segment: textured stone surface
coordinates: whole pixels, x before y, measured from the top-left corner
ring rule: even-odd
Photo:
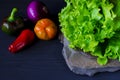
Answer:
[[[86,53],[82,53],[84,52],[74,50],[68,47],[69,42],[63,37],[59,37],[62,39],[63,46],[64,44],[63,51],[63,55],[67,64],[71,71],[72,71],[77,74],[92,76],[96,73],[100,72],[104,72],[108,71],[109,72],[113,72],[119,70],[120,70],[120,62],[116,61],[118,60],[113,60],[109,61],[109,62],[108,64],[104,66],[99,66],[101,65],[97,64],[96,59],[95,57],[92,57]]]

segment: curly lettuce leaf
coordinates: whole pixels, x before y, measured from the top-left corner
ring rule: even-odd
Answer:
[[[79,49],[85,51],[83,52],[88,52],[92,55],[97,57],[97,61],[100,65],[104,65],[107,64],[109,58],[110,59],[119,59],[120,61],[120,44],[120,39],[115,35],[118,35],[120,30],[120,8],[120,1],[118,0],[65,0],[66,4],[66,5],[61,11],[58,15],[62,33],[67,39],[70,43],[69,46],[74,49]],[[116,41],[116,43],[113,42]]]

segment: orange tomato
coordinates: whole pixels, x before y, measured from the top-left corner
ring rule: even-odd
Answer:
[[[54,38],[56,36],[57,32],[57,27],[53,21],[47,18],[43,18],[45,19],[41,19],[38,21],[37,22],[34,28],[34,31],[36,35],[39,39],[45,40],[49,40]]]

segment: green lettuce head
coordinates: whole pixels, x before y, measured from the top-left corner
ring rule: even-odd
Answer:
[[[69,46],[74,49],[79,49],[83,51],[84,52],[89,52],[92,56],[96,56],[97,57],[97,61],[100,65],[104,65],[107,64],[108,60],[111,59],[116,59],[120,60],[120,22],[120,1],[118,0],[65,0],[66,4],[66,5],[61,11],[58,15],[62,33],[70,43]]]

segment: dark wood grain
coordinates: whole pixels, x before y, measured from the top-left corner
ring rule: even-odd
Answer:
[[[37,41],[34,45],[18,53],[13,55],[8,50],[8,48],[9,44],[17,37],[10,36],[2,32],[0,28],[0,80],[119,80],[120,74],[120,72],[110,73],[102,73],[95,75],[97,76],[92,77],[77,75],[70,71],[64,60],[62,53],[62,50],[63,46],[58,39],[58,38],[53,39],[55,40],[47,41],[40,41],[42,40]],[[9,15],[12,8],[15,7],[19,8],[20,12],[19,12],[22,16],[26,17],[26,8],[28,4],[31,0],[1,0],[0,3],[0,24],[2,23],[2,19],[8,15]],[[42,1],[46,4],[49,9],[51,13],[55,18],[52,19],[58,20],[57,14],[58,14],[65,5],[64,0],[39,0]]]

